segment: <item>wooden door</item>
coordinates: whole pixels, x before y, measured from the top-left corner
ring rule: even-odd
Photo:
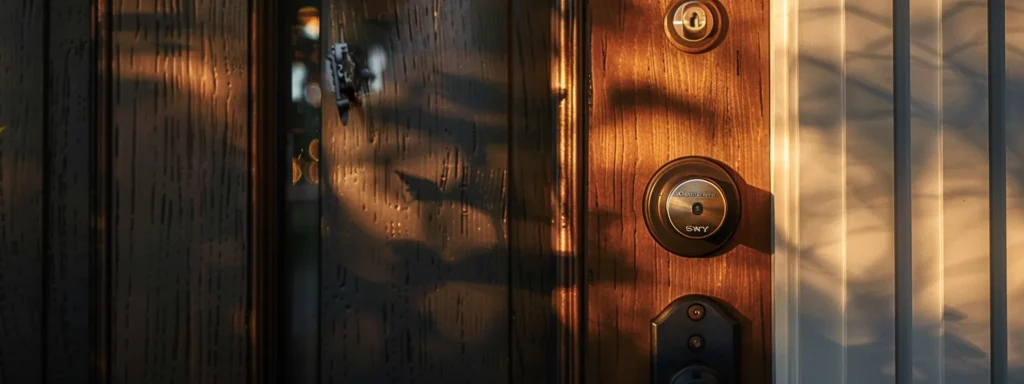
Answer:
[[[771,289],[767,50],[767,2],[746,1],[724,4],[731,25],[722,44],[704,54],[689,54],[676,49],[664,35],[663,20],[669,1],[614,0],[446,1],[324,1],[324,45],[342,41],[364,48],[377,44],[389,54],[382,92],[367,96],[343,126],[329,94],[324,97],[320,195],[322,243],[315,280],[306,293],[291,293],[320,304],[303,324],[318,324],[303,335],[309,356],[320,363],[294,367],[323,382],[371,382],[650,383],[650,327],[652,319],[675,298],[695,292],[716,297],[736,308],[742,316],[742,383],[767,382],[770,375]],[[640,210],[644,188],[656,169],[673,158],[692,155],[712,157],[731,167],[742,179],[743,219],[726,255],[705,259],[687,259],[667,253],[647,233]]]
[[[577,351],[566,334],[577,322],[560,320],[563,288],[574,287],[558,274],[574,255],[558,249],[559,221],[576,221],[559,215],[560,171],[557,155],[560,107],[568,93],[551,89],[560,72],[551,65],[564,53],[555,53],[562,11],[570,6],[547,0],[507,1],[448,0],[325,0],[323,46],[343,41],[363,50],[378,45],[388,56],[381,92],[365,96],[362,105],[352,111],[348,124],[342,124],[331,93],[324,93],[320,190],[321,250],[317,263],[299,267],[319,270],[305,292],[291,292],[292,300],[319,303],[304,319],[292,319],[300,339],[285,340],[317,364],[297,364],[284,370],[291,377],[307,377],[327,383],[550,383],[567,374],[559,362]]]
[[[772,262],[770,256],[770,184],[768,104],[768,1],[742,0],[722,1],[729,25],[721,44],[706,53],[690,54],[675,48],[666,36],[662,21],[674,1],[616,0],[594,0],[589,3],[590,48],[588,65],[590,97],[586,141],[586,210],[584,251],[586,306],[585,383],[650,383],[651,320],[675,299],[688,294],[707,294],[733,306],[742,317],[741,383],[762,383],[770,381],[772,292]],[[659,246],[648,232],[643,219],[642,201],[647,183],[659,167],[673,159],[685,156],[704,156],[716,159],[736,171],[747,185],[740,190],[743,214],[730,251],[720,256],[699,259],[676,256]]]

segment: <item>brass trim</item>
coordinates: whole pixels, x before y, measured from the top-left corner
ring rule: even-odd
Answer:
[[[724,40],[728,30],[728,16],[722,4],[716,0],[675,0],[667,9],[663,20],[665,33],[668,39],[676,48],[688,53],[695,54],[703,53],[715,48]],[[691,3],[697,3],[707,8],[710,12],[708,19],[708,27],[712,29],[705,37],[697,41],[688,40],[676,33],[674,26],[675,15],[681,7]]]

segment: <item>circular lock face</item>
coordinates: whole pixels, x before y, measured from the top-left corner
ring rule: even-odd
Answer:
[[[726,16],[720,3],[716,0],[677,0],[669,7],[665,17],[665,31],[670,41],[678,48],[689,53],[702,53],[715,47],[724,37],[728,25]]]
[[[680,256],[693,257],[705,257],[713,254],[727,244],[738,227],[740,210],[740,199],[737,185],[729,171],[713,160],[701,157],[684,157],[668,163],[658,170],[649,182],[643,204],[645,223],[653,238],[664,248]]]
[[[716,233],[724,223],[727,212],[727,203],[722,189],[714,182],[701,178],[686,179],[674,187],[666,200],[667,217],[675,230],[687,238],[696,239],[704,239]]]

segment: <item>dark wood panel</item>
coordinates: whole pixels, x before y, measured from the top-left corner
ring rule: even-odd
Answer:
[[[111,374],[113,382],[139,383],[247,383],[248,289],[247,237],[248,221],[249,17],[247,0],[199,0],[181,3],[113,1],[110,39],[113,64],[111,119],[111,295]]]
[[[280,323],[282,306],[280,298],[281,268],[283,256],[282,239],[284,231],[283,194],[288,179],[281,160],[283,130],[280,123],[280,106],[285,97],[282,81],[288,79],[283,69],[286,62],[283,47],[285,40],[282,35],[283,25],[280,19],[283,8],[282,0],[255,0],[251,3],[252,23],[249,27],[251,67],[250,72],[250,128],[252,132],[250,142],[250,215],[248,225],[250,229],[249,246],[250,289],[249,328],[249,384],[271,384],[283,382],[280,375],[282,363],[280,349],[282,338]]]
[[[47,297],[47,380],[54,383],[80,382],[91,376],[93,325],[92,321],[91,274],[92,267],[91,212],[92,160],[90,150],[94,118],[94,76],[96,72],[92,34],[92,0],[58,0],[49,3],[50,28],[47,99],[49,164],[46,170],[48,199],[47,226],[46,230],[49,258]]]
[[[324,227],[321,304],[322,381],[329,383],[504,383],[509,381],[509,255],[505,229],[508,163],[508,85],[509,3],[504,1],[449,0],[325,1],[335,27],[325,37],[338,41],[342,25],[348,41],[363,47],[379,42],[391,56],[383,92],[368,98],[363,112],[356,111],[347,126],[341,125],[331,96],[324,99],[323,212]]]
[[[742,383],[768,383],[771,353],[771,260],[769,254],[769,167],[767,11],[768,2],[749,0],[725,2],[731,26],[723,43],[708,53],[693,56],[675,49],[664,35],[662,20],[670,1],[598,0],[590,4],[592,97],[588,131],[586,263],[588,322],[585,383],[650,383],[650,321],[673,300],[685,294],[700,293],[717,297],[736,307],[749,323],[743,328]],[[688,259],[672,255],[653,241],[643,221],[642,200],[647,182],[660,166],[676,157],[699,154],[721,160],[736,170],[751,187],[742,191],[743,215],[733,251],[711,259]]]
[[[39,64],[45,61],[45,1],[1,0],[0,5],[0,110],[0,383],[32,383],[41,381],[44,364],[44,290],[44,216],[45,124],[45,66]]]
[[[562,259],[571,256],[557,251],[556,206],[559,171],[556,157],[559,135],[558,106],[565,96],[565,89],[556,89],[557,41],[559,3],[552,0],[511,1],[512,40],[509,55],[510,68],[511,124],[509,167],[508,224],[511,306],[511,380],[515,383],[555,383],[561,372],[559,364],[559,329],[564,326],[558,312],[560,293],[567,287],[561,286],[558,274]]]

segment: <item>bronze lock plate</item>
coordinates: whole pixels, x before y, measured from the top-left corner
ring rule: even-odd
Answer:
[[[662,247],[680,256],[693,257],[703,257],[710,256],[721,250],[737,229],[740,210],[740,200],[737,185],[730,173],[724,166],[713,160],[701,157],[684,157],[668,163],[658,170],[649,183],[645,194],[644,211],[645,222],[651,234]]]

